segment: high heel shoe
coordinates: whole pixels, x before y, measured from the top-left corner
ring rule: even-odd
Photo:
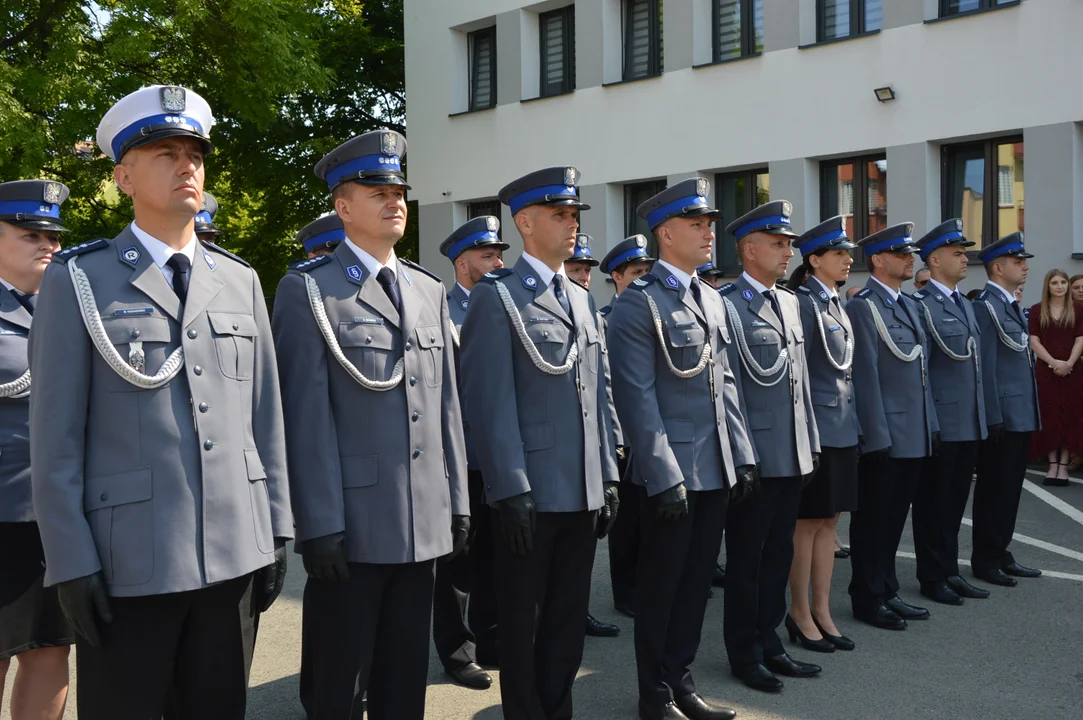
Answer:
[[[1050,463],[1050,470],[1048,471],[1054,475],[1047,475],[1043,482],[1043,486],[1061,487],[1068,486],[1070,482],[1067,476],[1067,464],[1063,463]],[[1061,467],[1065,470],[1065,477],[1061,478]]]
[[[823,638],[816,640],[812,640],[806,637],[789,614],[787,614],[784,625],[788,631],[790,642],[799,642],[805,649],[816,652],[827,653],[831,653],[835,651],[835,646],[829,641]]]
[[[812,616],[813,622],[826,640],[833,645],[834,648],[845,651],[851,651],[855,649],[855,643],[847,637],[839,635],[837,636],[827,633],[815,617],[816,616]]]

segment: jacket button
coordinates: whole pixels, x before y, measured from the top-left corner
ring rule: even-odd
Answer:
[[[100,496],[100,501],[104,502],[108,500],[109,496],[108,497],[108,493],[102,493]]]
[[[214,445],[214,443],[210,440],[206,440],[203,445],[204,449],[208,451],[212,449]]]
[[[232,329],[235,331],[239,330],[239,324],[235,323],[232,324]]]
[[[409,342],[408,341],[405,345],[405,349],[406,351],[410,351],[412,348],[412,344]]]
[[[409,384],[412,386],[416,386],[417,382],[417,378],[415,377],[410,377],[409,380]]]
[[[413,422],[417,422],[420,418],[420,414],[418,412],[414,412],[411,418]]]
[[[369,344],[373,341],[372,340],[371,336],[367,336],[365,340],[366,345],[367,344]]]
[[[201,413],[205,413],[208,411],[209,407],[207,403],[203,402],[198,406]]]
[[[419,458],[422,454],[423,451],[420,449],[415,449],[413,452],[412,457],[415,459]]]
[[[429,337],[430,343],[435,343],[435,338],[434,336],[431,336]]]
[[[193,373],[198,376],[202,375],[203,371],[201,367],[197,365],[193,367]]]
[[[544,331],[543,333],[543,337],[546,338],[550,337],[549,336],[549,332],[548,331]]]
[[[132,338],[137,338],[141,335],[141,331],[138,329],[132,329],[130,334]]]
[[[194,339],[197,338],[198,334],[196,330],[194,329],[190,329],[187,331],[187,335],[190,339]]]

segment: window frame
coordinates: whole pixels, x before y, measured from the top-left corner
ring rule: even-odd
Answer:
[[[631,203],[638,190],[647,190],[651,193],[648,197],[658,194],[667,188],[667,182],[665,178],[628,183],[624,183],[624,208],[625,212],[624,233],[625,238],[630,237],[638,231],[636,226],[639,219],[636,213],[637,203]],[[652,231],[648,230],[644,233],[648,241],[647,252],[652,257],[657,257],[657,244]]]
[[[828,208],[828,184],[825,178],[827,170],[845,165],[853,165],[854,171],[851,181],[853,189],[852,196],[852,212],[853,234],[851,241],[855,244],[868,235],[869,199],[869,179],[868,164],[886,160],[886,151],[820,161],[819,166],[820,198],[820,223],[840,213],[837,208]],[[854,260],[852,271],[867,271],[867,259],[863,250],[858,246],[851,252]],[[877,182],[877,193],[883,198],[885,209],[887,205],[886,194],[880,190]]]
[[[466,204],[467,221],[483,216],[489,215],[497,217],[499,220],[502,216],[502,205],[497,198],[484,199],[471,201]],[[503,222],[497,231],[498,237],[502,238],[503,226]]]
[[[763,55],[763,50],[755,51],[755,7],[756,1],[762,3],[766,0],[740,0],[741,22],[740,34],[741,40],[741,52],[739,56],[730,58],[721,58],[721,49],[719,41],[719,32],[721,28],[721,3],[725,0],[711,0],[713,34],[712,41],[712,62],[716,63]]]
[[[622,0],[621,6],[622,42],[622,81],[625,82],[661,76],[664,69],[664,63],[662,43],[662,31],[661,0]],[[646,74],[638,76],[630,76],[630,60],[632,52],[631,4],[640,1],[647,2],[649,6],[648,19],[648,69]]]
[[[967,254],[971,263],[976,263],[978,251],[1001,238],[999,227],[999,212],[1004,208],[1000,204],[999,168],[997,150],[1000,146],[1024,143],[1024,136],[1019,133],[973,141],[941,145],[941,209],[942,221],[955,217],[952,190],[955,183],[955,158],[958,153],[978,149],[982,149],[984,162],[983,183],[982,231],[980,239],[967,235],[967,239],[974,241],[976,245]],[[1012,176],[1013,208],[1015,175],[1013,167]],[[1025,168],[1023,181],[1025,189]]]
[[[552,97],[575,91],[576,82],[575,23],[575,2],[569,5],[539,14],[539,54],[540,76],[539,97]],[[562,56],[564,65],[560,91],[548,92],[547,74],[548,50],[546,20],[556,16],[562,16],[564,35],[562,43]]]
[[[832,38],[826,38],[826,21],[824,0],[816,0],[816,35],[818,43],[829,42],[865,35],[881,31],[878,29],[868,30],[866,26],[867,21],[866,12],[866,0],[847,0],[849,4],[849,21],[850,25],[848,34]],[[882,14],[883,3],[881,3],[881,12]]]
[[[1019,4],[1019,0],[1008,0],[1004,3],[999,0],[979,0],[979,6],[974,9],[951,12],[949,8],[949,4],[952,0],[939,0],[938,5],[938,13],[937,17],[942,19],[960,17],[986,11]]]
[[[757,178],[762,175],[770,177],[769,166],[764,166],[746,170],[733,172],[722,172],[714,174],[714,206],[720,209],[725,205],[722,195],[726,181],[744,179],[745,185],[743,201],[746,213],[762,205],[756,203],[758,189]],[[725,229],[728,224],[738,218],[732,217],[722,217],[717,221],[715,233],[716,237],[713,261],[716,268],[722,271],[725,276],[738,275],[744,270],[739,255],[735,253],[736,264],[724,264],[721,260],[722,256],[721,249],[723,242],[733,242],[736,246],[736,241],[727,234]]]
[[[496,25],[485,27],[468,33],[469,71],[470,75],[468,108],[471,112],[495,108],[497,104],[497,42]],[[490,58],[489,65],[491,89],[490,96],[490,103],[485,105],[479,105],[477,95],[478,71],[478,60],[477,39],[484,37],[490,42]]]

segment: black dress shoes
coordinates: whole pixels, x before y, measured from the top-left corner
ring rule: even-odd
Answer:
[[[726,584],[726,567],[720,564],[716,564],[716,568],[711,583],[714,587],[724,588]]]
[[[687,715],[680,711],[673,702],[668,703],[663,706],[654,706],[646,704],[641,700],[639,703],[639,718],[642,720],[689,720]]]
[[[799,678],[812,676],[820,673],[822,669],[820,666],[795,660],[786,653],[764,658],[764,664],[771,672],[791,677]]]
[[[853,618],[877,628],[893,630],[906,630],[907,622],[884,604],[880,603],[876,606],[869,608],[853,608]]]
[[[834,553],[834,557],[837,559],[846,559],[850,557],[851,551],[849,547],[837,547]]]
[[[950,605],[960,606],[964,604],[963,598],[958,594],[944,581],[932,582],[922,583],[920,591],[922,595],[938,603]]]
[[[961,597],[975,599],[985,599],[990,597],[990,591],[974,586],[960,576],[956,575],[954,576],[949,576],[946,580],[947,585],[957,594]]]
[[[731,709],[709,703],[702,698],[697,692],[675,699],[676,706],[691,720],[733,720],[736,716],[736,712]]]
[[[835,651],[835,645],[825,638],[813,640],[804,635],[800,628],[790,615],[786,614],[784,624],[786,629],[791,643],[799,642],[805,649],[816,652],[830,653]]]
[[[476,663],[470,663],[463,667],[458,669],[445,668],[446,674],[459,684],[465,687],[482,690],[489,689],[493,682],[492,678],[481,666]]]
[[[757,663],[750,665],[731,667],[731,673],[749,687],[757,690],[771,692],[780,691],[783,687],[783,683],[771,672],[763,664]]]
[[[614,625],[600,622],[588,613],[586,619],[586,635],[594,637],[617,637],[620,633],[620,628]]]
[[[1002,567],[1003,572],[1010,576],[1025,578],[1036,578],[1042,575],[1040,570],[1025,567],[1014,561]]]
[[[996,585],[1006,587],[1016,587],[1017,581],[1002,570],[997,568],[986,570],[975,570],[974,574],[977,579]]]
[[[634,619],[635,615],[634,605],[630,602],[615,602],[614,607],[616,611],[630,618]]]
[[[917,620],[928,619],[930,614],[927,609],[911,605],[902,600],[897,594],[884,602],[896,615],[905,620]]]
[[[826,640],[832,644],[837,650],[850,651],[854,650],[856,646],[854,642],[846,636],[829,634],[813,615],[812,619],[817,628]]]

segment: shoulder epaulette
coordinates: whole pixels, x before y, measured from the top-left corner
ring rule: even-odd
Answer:
[[[511,268],[499,268],[485,274],[481,279],[482,282],[492,282],[506,277],[514,272]]]
[[[919,290],[909,295],[912,299],[916,300],[920,300],[926,296],[923,290]]]
[[[783,291],[792,295],[796,293],[785,285],[781,284],[776,284],[774,289]]]
[[[402,258],[397,258],[401,263],[426,275],[443,285],[443,280],[438,276],[424,267],[412,261]]]
[[[731,282],[726,284],[719,288],[719,293],[724,296],[732,293],[737,289],[737,285]]]
[[[796,292],[800,294],[811,295],[811,290],[806,286],[802,285],[797,288]]]
[[[309,259],[308,259],[290,266],[291,269],[306,273],[333,260],[333,256],[329,254],[325,254]]]
[[[235,254],[219,246],[207,241],[202,241],[202,245],[206,248],[230,258],[239,263],[245,267],[251,267],[249,263]]]
[[[987,299],[987,290],[983,289],[976,295],[975,299],[978,300],[983,301]]]
[[[94,251],[102,249],[109,246],[109,240],[101,238],[96,239],[65,248],[58,252],[52,255],[52,259],[63,262],[73,257]]]
[[[597,311],[603,317],[607,317],[612,311],[612,305],[607,305]]]
[[[864,298],[868,297],[872,294],[872,290],[869,288],[864,288],[854,295],[855,298]]]
[[[627,287],[642,290],[658,280],[657,276],[651,273],[648,273],[635,280]]]

